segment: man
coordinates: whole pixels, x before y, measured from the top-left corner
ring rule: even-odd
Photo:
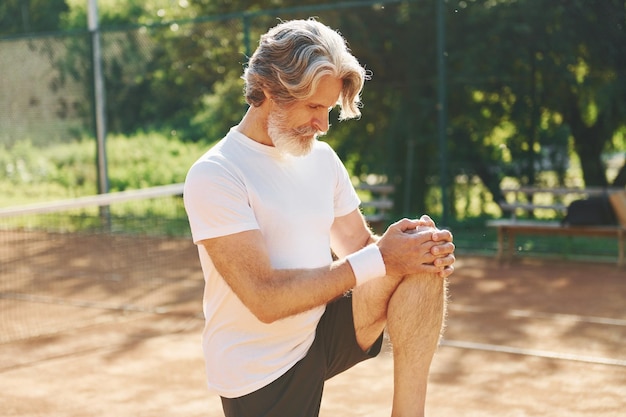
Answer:
[[[389,227],[382,237],[372,235],[359,209],[360,203],[345,168],[329,145],[315,139],[329,129],[328,110],[339,104],[342,119],[359,117],[360,92],[368,75],[348,49],[340,34],[315,20],[284,21],[263,36],[244,73],[246,101],[251,105],[240,123],[193,165],[187,176],[184,193],[185,204],[205,278],[203,347],[209,388],[221,396],[225,416],[318,416],[324,381],[379,352],[386,326],[394,348],[394,393],[392,414],[399,416],[423,416],[429,366],[440,336],[445,306],[445,278],[453,272],[454,248],[450,232],[437,230],[427,215],[418,220],[403,219]]]

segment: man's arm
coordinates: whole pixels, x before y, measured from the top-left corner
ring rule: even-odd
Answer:
[[[369,244],[377,242],[382,238],[371,232],[362,214],[358,209],[347,215],[336,218],[331,229],[331,244],[333,251],[338,258],[343,258],[350,254],[355,252]],[[393,228],[388,229],[386,233],[414,233],[418,231],[432,231],[432,238],[435,243],[431,250],[431,254],[438,258],[433,261],[433,266],[438,267],[440,275],[444,277],[449,276],[454,270],[454,247],[451,232],[437,229],[435,224],[429,216],[425,215],[419,219],[417,228],[399,231]],[[392,257],[396,258],[393,248],[387,249],[382,241],[379,245],[386,264],[390,263]]]
[[[267,249],[260,231],[253,230],[201,241],[217,270],[240,299],[260,321],[268,323],[296,314],[327,303],[355,286],[356,282],[352,269],[345,259],[345,255],[359,249],[367,243],[372,235],[364,225],[365,232],[358,227],[352,228],[361,214],[357,211],[337,219],[333,228],[333,236],[344,236],[335,242],[334,250],[340,253],[342,258],[325,267],[312,269],[276,269],[272,267]],[[379,240],[388,276],[400,277],[417,271],[430,272],[439,272],[438,267],[429,264],[437,258],[431,254],[431,248],[435,245],[429,232],[410,234],[404,233],[405,230],[417,227],[418,221],[405,220],[389,227],[395,232]],[[340,235],[336,235],[338,230],[342,231]]]
[[[258,229],[201,241],[217,270],[239,298],[261,322],[268,323],[296,314],[327,303],[352,287],[356,283],[349,264],[343,260],[335,262],[328,267],[309,269],[276,269],[271,266],[270,259],[262,234]]]
[[[335,218],[334,222],[331,229],[331,247],[333,251],[338,258],[343,258],[350,254],[355,252],[371,243],[375,243],[379,238],[379,236],[374,235],[367,225],[366,221],[360,210],[357,209],[347,215]]]

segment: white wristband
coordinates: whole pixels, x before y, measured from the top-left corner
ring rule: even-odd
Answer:
[[[366,282],[375,278],[386,276],[386,269],[382,255],[377,245],[371,244],[354,253],[347,256],[346,259],[350,264],[356,279],[356,286],[362,285]]]

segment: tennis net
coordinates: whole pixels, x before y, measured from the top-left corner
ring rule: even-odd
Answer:
[[[165,186],[86,197],[42,204],[0,209],[0,343],[49,334],[92,324],[113,312],[121,314],[182,312],[195,315],[201,314],[202,277],[182,201],[182,183]]]

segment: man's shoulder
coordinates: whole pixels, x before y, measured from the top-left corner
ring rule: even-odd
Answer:
[[[232,135],[230,131],[229,133],[222,138],[212,144],[207,151],[203,154],[195,161],[194,165],[200,165],[204,163],[218,163],[226,161],[229,157],[228,155],[234,152],[233,148],[237,148],[236,141],[232,139]]]
[[[325,163],[329,163],[333,165],[343,165],[343,163],[336,152],[329,143],[323,141],[317,140],[315,144],[311,153],[314,155],[317,155],[316,160],[320,162],[324,161]]]
[[[316,140],[314,145],[312,149],[312,153],[325,156],[326,157],[332,157],[332,158],[336,157],[336,153],[335,151],[329,143],[320,140]]]
[[[325,151],[330,151],[334,153],[334,151],[330,144],[324,141],[318,139],[318,140],[315,141],[314,149],[319,149]]]
[[[228,146],[225,146],[227,137],[225,137],[214,144],[192,164],[188,171],[186,178],[186,182],[198,178],[202,178],[207,179],[215,176],[230,175],[235,169],[228,156]]]

